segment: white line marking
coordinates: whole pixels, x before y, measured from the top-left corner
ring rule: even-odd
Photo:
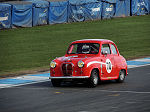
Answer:
[[[111,107],[110,108],[116,109],[120,107],[116,107],[113,106]]]
[[[105,92],[118,93],[130,93],[143,94],[150,94],[150,92],[144,92],[132,91],[119,91],[107,90],[91,90],[94,91],[98,91]],[[90,90],[83,90],[86,91],[92,91]]]
[[[0,84],[0,88],[9,87],[7,86],[12,86],[12,84]]]
[[[146,62],[150,62],[150,59],[136,59],[131,61],[135,61]]]
[[[50,81],[50,79],[46,79],[48,80],[44,80],[32,82],[28,83],[18,84],[13,84],[0,87],[0,89],[7,88],[20,86],[25,85],[38,83],[43,82]]]
[[[138,102],[132,102],[134,101],[131,102],[129,101],[124,103],[133,104]]]
[[[150,64],[146,64],[144,65],[128,65],[128,69],[133,68],[141,67],[150,65]]]
[[[22,77],[17,77],[12,79],[26,80],[37,81],[49,79],[49,77],[45,77],[39,76],[41,77],[37,76],[20,76]]]

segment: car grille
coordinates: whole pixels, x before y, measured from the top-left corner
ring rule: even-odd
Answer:
[[[65,77],[66,76],[71,76],[73,71],[72,64],[63,64],[62,67],[62,71]]]

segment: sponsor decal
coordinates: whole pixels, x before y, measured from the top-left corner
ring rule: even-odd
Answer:
[[[113,7],[113,5],[110,5],[110,7]]]
[[[8,16],[4,17],[0,17],[0,21],[4,21],[8,20]]]
[[[41,17],[46,17],[46,13],[41,13],[40,12],[39,17],[43,18]]]
[[[107,12],[112,11],[113,11],[113,8],[106,8],[106,10]]]
[[[47,8],[46,10],[45,8],[44,13],[47,12]]]
[[[83,14],[83,13],[82,9],[81,9],[77,11],[77,14]]]
[[[137,6],[141,7],[139,6],[145,6],[145,3],[143,2],[139,3],[137,3]]]
[[[95,12],[100,11],[100,8],[92,8],[92,12]]]

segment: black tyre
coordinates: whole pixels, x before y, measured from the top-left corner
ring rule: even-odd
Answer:
[[[88,80],[88,86],[91,87],[96,87],[97,86],[99,82],[99,78],[98,75],[99,75],[97,70],[93,69],[95,70],[92,70],[90,78]]]
[[[61,85],[61,80],[59,79],[51,79],[51,82],[54,87],[60,87]]]
[[[126,74],[125,76],[125,71],[123,70],[122,69],[119,73],[119,77],[116,81],[120,83],[124,82],[125,78]]]

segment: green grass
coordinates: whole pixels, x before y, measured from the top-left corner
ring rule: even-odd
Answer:
[[[91,39],[89,38],[98,39],[109,39],[115,42],[120,52],[126,59],[133,58],[144,56],[150,56],[150,15],[145,16],[141,16],[122,18],[117,18],[109,20],[105,20],[82,22],[78,23],[66,24],[62,24],[42,26],[30,28],[24,28],[5,30],[0,30],[0,76],[7,74],[24,70],[29,70],[37,68],[49,68],[49,62],[56,57],[62,56],[66,53],[67,48],[72,41],[80,39]]]

